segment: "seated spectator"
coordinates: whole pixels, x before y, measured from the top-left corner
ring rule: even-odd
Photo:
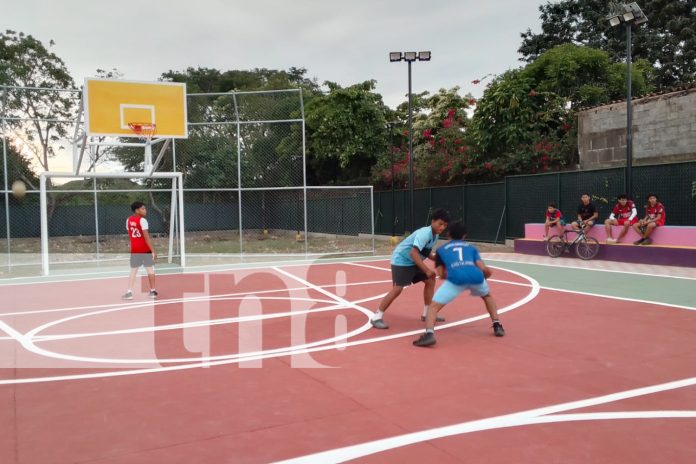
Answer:
[[[593,203],[590,202],[590,195],[587,193],[583,193],[581,197],[581,202],[577,210],[577,220],[572,222],[571,225],[574,231],[578,231],[582,228],[586,227],[589,229],[594,225],[594,221],[598,218],[598,213]]]
[[[563,235],[562,215],[561,211],[557,209],[555,203],[549,203],[545,216],[546,217],[544,227],[544,239],[549,239],[549,230],[553,227],[557,228],[559,235]]]
[[[610,216],[605,222],[606,233],[607,235],[606,243],[618,243],[627,233],[631,226],[638,222],[637,214],[637,210],[633,201],[629,200],[626,194],[622,194],[617,197],[617,202],[614,207]],[[612,229],[613,225],[623,226],[619,235],[616,239],[613,238]]]
[[[648,203],[645,207],[646,211],[645,217],[633,225],[634,230],[642,237],[638,241],[634,242],[634,245],[648,245],[652,243],[652,239],[649,238],[656,228],[660,226],[664,226],[666,217],[664,206],[660,203],[657,195],[651,192],[647,197]]]

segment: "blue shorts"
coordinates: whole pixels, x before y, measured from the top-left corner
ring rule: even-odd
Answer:
[[[440,286],[433,297],[433,301],[439,304],[447,304],[454,300],[458,296],[466,290],[470,290],[472,296],[478,296],[483,297],[489,295],[489,287],[485,279],[481,284],[469,284],[457,285],[447,280]]]

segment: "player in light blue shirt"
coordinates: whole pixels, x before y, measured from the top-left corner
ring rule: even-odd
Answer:
[[[434,257],[432,250],[438,240],[439,236],[446,228],[450,220],[448,212],[442,209],[436,209],[431,215],[431,225],[418,229],[401,242],[394,250],[391,261],[393,287],[380,303],[378,311],[372,317],[371,324],[377,329],[388,329],[389,327],[383,320],[384,313],[390,305],[401,293],[404,287],[420,282],[424,282],[424,307],[421,319],[425,321],[426,314],[434,293],[435,283],[435,272],[424,263],[424,259]],[[438,321],[445,321],[441,317]]]
[[[482,260],[478,251],[473,245],[462,240],[466,234],[466,228],[460,221],[450,225],[450,233],[451,241],[437,250],[436,259],[436,270],[440,279],[446,279],[436,292],[428,309],[426,320],[426,332],[418,339],[412,343],[417,346],[429,346],[436,343],[434,330],[437,314],[444,306],[452,301],[463,292],[469,290],[472,296],[478,296],[482,298],[493,323],[494,336],[503,337],[505,332],[498,318],[497,305],[491,296],[486,278],[490,277],[491,271]]]

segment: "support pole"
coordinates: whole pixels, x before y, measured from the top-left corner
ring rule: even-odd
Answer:
[[[44,172],[40,177],[40,214],[41,236],[41,251],[42,275],[46,276],[49,275],[49,261],[48,238],[48,227],[47,204],[47,194],[46,190],[47,178]]]

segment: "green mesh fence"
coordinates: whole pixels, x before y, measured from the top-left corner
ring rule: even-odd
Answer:
[[[696,199],[693,195],[694,187],[696,180],[696,163],[690,163],[681,163],[652,166],[639,166],[633,168],[633,186],[635,202],[639,210],[639,215],[643,217],[646,197],[649,193],[656,193],[665,207],[667,225],[696,225]]]
[[[589,193],[599,212],[599,221],[603,222],[609,215],[618,195],[626,191],[624,167],[608,169],[507,177],[504,183],[486,184],[476,184],[415,190],[414,207],[417,219],[421,220],[425,212],[440,207],[447,209],[454,219],[463,219],[468,226],[470,239],[480,241],[499,242],[506,238],[523,238],[525,223],[543,223],[545,211],[549,202],[554,202],[562,212],[567,222],[574,220],[581,195]],[[656,193],[665,206],[668,225],[696,226],[696,200],[693,195],[696,181],[696,161],[670,164],[639,166],[633,168],[633,194],[640,216],[644,214],[645,197],[649,193]],[[392,234],[392,220],[395,234],[400,235],[408,231],[409,195],[408,190],[397,190],[392,197],[391,191],[375,192],[375,229],[378,234]]]

